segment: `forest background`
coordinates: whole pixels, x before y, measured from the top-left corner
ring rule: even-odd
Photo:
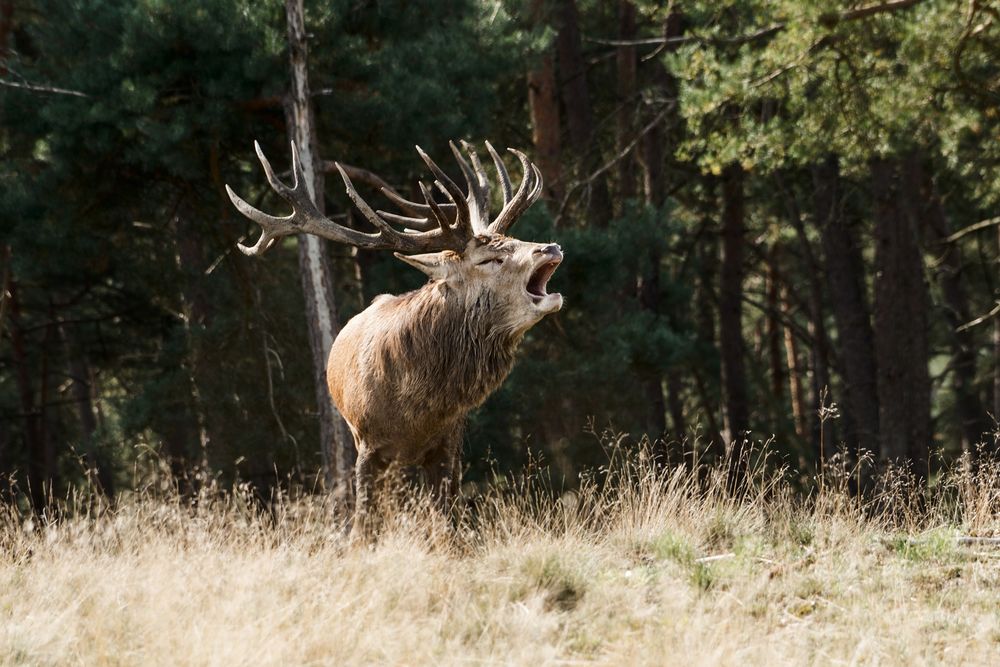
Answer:
[[[580,472],[606,460],[598,433],[610,430],[643,440],[672,462],[712,461],[745,441],[764,441],[805,480],[823,459],[871,452],[871,466],[900,460],[929,481],[959,455],[994,454],[1000,401],[1000,171],[1000,10],[994,2],[940,0],[651,2],[567,0],[336,0],[307,3],[305,18],[317,164],[330,171],[333,159],[375,171],[406,194],[425,176],[413,147],[417,143],[449,170],[449,139],[525,148],[546,176],[545,196],[512,231],[521,239],[560,242],[567,258],[551,283],[567,305],[529,332],[513,375],[471,420],[465,442],[468,481],[524,466],[535,452],[552,466],[558,483],[573,487]],[[280,171],[289,168],[291,86],[285,6],[245,0],[0,0],[0,493],[37,506],[85,485],[113,495],[169,476],[187,486],[244,479],[263,491],[280,482],[315,490],[345,474],[335,464],[350,453],[324,403],[310,338],[316,298],[303,288],[301,254],[293,237],[256,260],[235,250],[258,233],[229,203],[224,184],[269,210],[282,210],[254,159],[254,138]],[[378,294],[415,288],[422,278],[389,255],[324,244],[335,322],[344,323]],[[325,211],[345,224],[364,226],[332,176],[325,187]]]

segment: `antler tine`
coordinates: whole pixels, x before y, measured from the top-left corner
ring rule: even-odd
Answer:
[[[419,186],[424,197],[427,202],[428,206],[439,226],[442,234],[448,235],[452,233],[452,228],[450,222],[439,205],[435,201],[432,193],[427,185],[421,181]]]
[[[509,149],[521,163],[523,175],[516,193],[512,193],[510,178],[503,161],[490,143],[486,145],[497,171],[504,199],[504,206],[494,221],[489,223],[489,180],[474,148],[463,140],[460,145],[468,153],[471,167],[454,142],[449,142],[469,187],[465,194],[424,151],[417,147],[417,151],[436,179],[433,184],[449,199],[448,203],[437,203],[428,184],[421,182],[419,187],[426,203],[411,202],[384,185],[381,189],[384,195],[413,217],[374,210],[357,192],[346,169],[338,163],[334,164],[344,183],[347,194],[361,213],[376,229],[377,233],[365,233],[339,225],[322,215],[312,199],[310,184],[306,177],[295,144],[291,145],[293,184],[289,186],[278,179],[257,141],[254,146],[270,186],[293,207],[292,215],[282,217],[270,215],[253,207],[226,185],[227,194],[240,213],[260,226],[263,231],[254,246],[239,244],[240,251],[248,255],[260,255],[272,246],[277,239],[288,235],[305,233],[366,249],[388,249],[405,252],[423,252],[447,249],[461,249],[474,234],[504,233],[542,193],[542,178],[538,169],[519,151]],[[407,231],[400,232],[389,223],[406,226]]]
[[[511,200],[513,191],[509,175],[505,166],[501,158],[489,141],[486,141],[485,144],[493,162],[500,182],[503,193],[503,201],[505,207]]]
[[[444,171],[440,169],[434,161],[418,146],[415,146],[416,150],[436,179],[442,183],[443,188],[445,188],[456,206],[456,216],[455,221],[457,225],[461,227],[470,225],[470,213],[468,203],[464,194],[461,190]],[[432,202],[428,201],[429,206]]]
[[[541,175],[537,167],[530,162],[525,154],[515,149],[507,149],[516,156],[521,164],[523,172],[522,180],[516,193],[505,205],[495,220],[491,224],[489,228],[492,233],[503,234],[523,213],[537,198],[541,192]]]
[[[297,151],[293,141],[291,145],[293,166],[293,184],[290,188],[281,181],[275,174],[258,141],[254,140],[254,146],[255,152],[261,164],[268,182],[272,189],[286,200],[291,201],[294,192],[299,184],[298,173],[298,164]]]
[[[386,221],[401,225],[407,228],[414,229],[420,231],[428,231],[437,228],[437,223],[426,217],[415,217],[405,216],[378,209],[375,212]]]
[[[260,255],[273,245],[275,240],[288,235],[305,233],[366,249],[388,249],[405,252],[422,252],[456,247],[460,242],[449,229],[447,234],[439,230],[402,233],[395,230],[358,195],[344,169],[339,164],[335,165],[344,181],[349,196],[365,217],[378,229],[378,233],[365,233],[342,226],[328,219],[320,213],[308,192],[308,184],[298,157],[296,147],[292,144],[292,169],[294,184],[290,187],[278,179],[259,145],[255,141],[255,149],[269,183],[276,193],[292,205],[292,215],[282,217],[270,215],[255,208],[241,198],[227,185],[226,191],[234,205],[240,213],[261,227],[263,233],[253,246],[238,245],[242,253],[253,256]]]
[[[530,206],[540,197],[543,192],[544,186],[544,181],[540,169],[532,162],[532,168],[535,178],[535,188],[529,195],[527,205]]]
[[[395,204],[401,209],[407,212],[423,217],[431,215],[430,207],[425,204],[421,204],[405,198],[393,191],[382,187],[381,191],[384,196]],[[440,209],[450,213],[455,213],[455,208],[453,204],[439,204]]]
[[[252,247],[238,242],[237,248],[246,256],[259,256],[268,250],[277,239],[300,231],[295,211],[292,215],[282,217],[269,215],[252,206],[236,194],[228,184],[224,186],[231,201],[240,213],[260,226],[262,230],[261,235]],[[254,140],[254,148],[269,184],[275,192],[292,204],[294,209],[296,191],[300,182],[298,163],[297,155],[294,144],[292,145],[294,185],[290,188],[278,179],[258,142]]]
[[[482,190],[484,200],[488,202],[490,189],[490,183],[474,146],[463,140],[460,142],[469,155],[479,186]]]
[[[488,191],[484,190],[484,183],[480,177],[481,167],[478,163],[478,158],[471,147],[465,141],[461,142],[475,164],[480,167],[478,171],[474,171],[465,160],[455,143],[450,140],[449,145],[466,181],[468,190],[467,200],[470,210],[470,219],[475,232],[479,234],[487,233],[489,224],[488,213]]]
[[[390,237],[398,237],[399,233],[386,222],[381,216],[377,214],[363,198],[358,194],[346,172],[339,163],[335,163],[336,168],[340,174],[345,185],[346,191],[349,197],[362,214],[382,233]]]
[[[290,218],[272,216],[257,209],[238,196],[227,184],[225,188],[230,199],[239,212],[262,228],[261,236],[253,247],[241,243],[237,244],[238,249],[247,256],[256,256],[261,254],[271,247],[276,238],[289,234],[294,233],[294,229],[290,222]]]

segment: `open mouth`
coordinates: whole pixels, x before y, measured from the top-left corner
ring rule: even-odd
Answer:
[[[528,281],[526,288],[534,303],[537,303],[550,294],[546,290],[548,281],[560,263],[561,258],[546,262],[535,269]]]

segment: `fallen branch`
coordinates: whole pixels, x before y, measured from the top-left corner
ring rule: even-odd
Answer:
[[[735,553],[731,552],[727,553],[708,556],[695,559],[694,563],[705,563],[729,559],[735,557]]]
[[[1000,547],[1000,537],[988,537],[966,536],[961,536],[956,538],[957,543],[963,545],[989,546]]]

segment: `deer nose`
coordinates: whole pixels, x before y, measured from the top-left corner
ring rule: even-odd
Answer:
[[[552,256],[560,257],[562,256],[561,247],[557,244],[549,244],[535,250],[536,253],[554,255]]]

